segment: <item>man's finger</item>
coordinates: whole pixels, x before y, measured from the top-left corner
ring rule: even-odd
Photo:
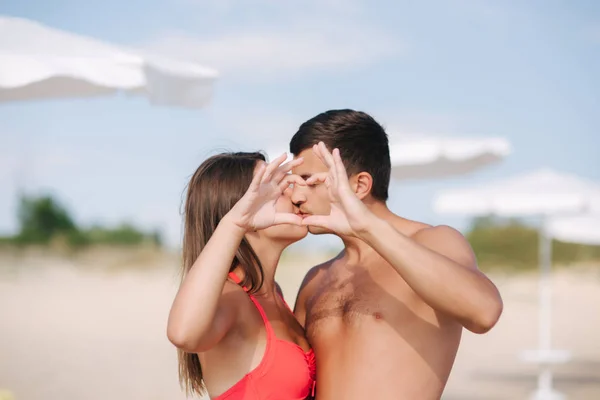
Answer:
[[[319,215],[311,215],[303,218],[302,219],[302,225],[308,226],[308,225],[320,227],[329,229],[329,216]]]
[[[291,213],[276,213],[274,217],[274,220],[273,225],[286,224],[302,225],[302,218],[298,215]]]
[[[337,186],[338,179],[337,172],[334,159],[329,151],[323,142],[319,142],[318,146],[321,154],[324,160],[325,164],[328,168],[330,176],[330,183],[335,186]]]
[[[318,144],[314,144],[316,145],[313,145],[313,152],[317,157],[325,166],[329,168],[329,167],[326,160],[325,160],[324,156],[321,151],[320,147]]]
[[[348,177],[346,169],[341,158],[340,152],[338,148],[334,148],[332,156],[335,164],[335,167],[337,174],[336,174],[340,181],[344,181],[349,184],[348,181]]]
[[[326,162],[326,165],[330,168],[334,167],[335,163],[333,158],[330,152],[325,145],[324,142],[319,142],[319,144],[318,145],[322,156]]]

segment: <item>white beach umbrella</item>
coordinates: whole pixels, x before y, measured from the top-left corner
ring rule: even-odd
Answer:
[[[399,180],[426,179],[444,178],[466,174],[487,166],[501,161],[511,153],[510,143],[506,139],[500,138],[422,137],[390,137],[390,158],[392,166],[392,178]],[[266,150],[271,160],[288,150],[286,146],[279,146],[279,148]]]
[[[549,235],[555,239],[565,242],[592,245],[600,245],[600,213],[596,214],[588,213],[582,215],[563,217],[552,218],[548,223],[548,229]]]
[[[492,164],[498,163],[510,154],[511,150],[510,144],[506,139],[498,137],[484,138],[448,137],[402,137],[390,140],[390,155],[392,166],[392,178],[400,180],[446,178],[448,177],[464,175]]]
[[[122,92],[128,94],[146,96],[152,104],[196,108],[203,107],[210,101],[217,72],[199,65],[145,55],[140,52],[109,44],[90,38],[52,28],[30,20],[0,15],[0,102],[61,98],[96,97]]]
[[[577,215],[583,213],[600,211],[600,184],[577,176],[555,172],[549,169],[543,169],[476,187],[443,191],[434,198],[434,208],[436,212],[470,215],[529,216],[537,216],[541,218],[539,251],[540,256],[539,329],[539,349],[524,353],[524,359],[539,363],[543,366],[538,377],[538,388],[533,397],[538,400],[559,399],[563,396],[552,388],[552,372],[549,365],[566,361],[571,357],[568,352],[551,349],[551,293],[550,280],[552,253],[551,254],[552,219],[561,216]]]

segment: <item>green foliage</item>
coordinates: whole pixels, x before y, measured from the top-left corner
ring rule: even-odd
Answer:
[[[58,244],[65,245],[72,249],[75,249],[90,245],[108,245],[131,246],[146,244],[161,246],[163,242],[159,231],[147,233],[129,224],[123,224],[114,228],[95,226],[91,228],[84,228],[78,227],[66,207],[59,203],[56,199],[49,195],[31,196],[22,195],[19,199],[18,214],[19,232],[13,237],[6,237],[0,238],[0,245],[17,245],[21,246],[34,245],[40,245],[44,246]]]
[[[516,219],[502,219],[491,217],[475,218],[466,236],[474,250],[479,263],[483,268],[500,267],[514,269],[524,269],[537,268],[539,257],[538,251],[539,241],[539,234],[537,228]],[[594,260],[600,260],[600,246],[591,246],[553,241],[552,249],[553,255],[553,264],[566,264],[576,262]]]
[[[110,245],[138,245],[146,243],[151,243],[155,245],[160,246],[162,242],[159,232],[153,232],[148,234],[141,231],[132,225],[126,223],[114,228],[108,228],[97,226],[93,227],[86,232],[86,234],[90,241],[97,244]]]
[[[65,208],[50,196],[30,197],[24,195],[20,197],[18,212],[18,220],[20,228],[19,232],[15,239],[18,244],[46,244],[54,237],[58,235],[73,236],[77,236],[77,228],[73,220]]]

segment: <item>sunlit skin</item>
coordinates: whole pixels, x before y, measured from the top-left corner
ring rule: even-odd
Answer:
[[[312,234],[333,232],[344,240],[345,249],[337,257],[310,270],[302,283],[295,307],[296,317],[305,328],[308,340],[315,350],[317,361],[317,400],[407,399],[432,400],[441,397],[457,353],[463,327],[477,333],[484,333],[493,327],[502,312],[502,302],[496,287],[480,272],[469,244],[461,234],[447,226],[435,227],[400,217],[392,213],[383,202],[375,200],[371,195],[372,177],[363,171],[348,178],[337,149],[331,152],[322,144],[299,153],[305,162],[292,170],[308,184],[295,186],[291,197],[297,211]]]
[[[289,170],[303,161],[297,160],[280,165],[287,158],[283,155],[268,164],[259,161],[255,168],[252,182],[244,195],[219,222],[215,230],[184,278],[172,305],[167,326],[167,336],[174,345],[188,353],[197,354],[202,368],[203,380],[209,395],[214,398],[232,387],[261,363],[266,351],[266,326],[258,310],[242,287],[228,278],[231,264],[243,238],[247,240],[260,261],[264,272],[262,286],[253,296],[264,311],[276,338],[297,346],[307,353],[310,348],[303,330],[285,303],[275,280],[276,269],[282,252],[289,245],[305,237],[307,233],[290,200],[291,184],[305,184],[295,176],[288,174]],[[238,265],[233,272],[240,278],[244,279],[244,269]],[[309,385],[308,376],[300,374],[293,378]],[[270,368],[285,368],[285,364],[280,361]],[[300,358],[301,370],[305,360],[302,354]]]
[[[328,215],[330,211],[329,195],[325,186],[318,184],[310,185],[295,185],[295,189],[292,193],[292,201],[296,206],[296,211],[300,216],[315,215]],[[312,177],[314,174],[325,173],[328,171],[327,167],[314,153],[312,149],[308,149],[299,154],[295,159],[304,159],[301,165],[294,168],[293,173],[299,176],[305,181]],[[316,226],[308,226],[309,232],[314,234],[333,233],[322,227]]]

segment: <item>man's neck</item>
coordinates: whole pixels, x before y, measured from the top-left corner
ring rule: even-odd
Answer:
[[[361,264],[361,261],[368,257],[372,256],[375,252],[370,246],[360,239],[352,237],[341,237],[345,248],[343,258],[345,259],[345,263],[349,265],[357,265]],[[389,221],[399,217],[389,210],[389,209],[385,203],[380,201],[376,201],[365,201],[365,204],[374,215],[382,219]]]

